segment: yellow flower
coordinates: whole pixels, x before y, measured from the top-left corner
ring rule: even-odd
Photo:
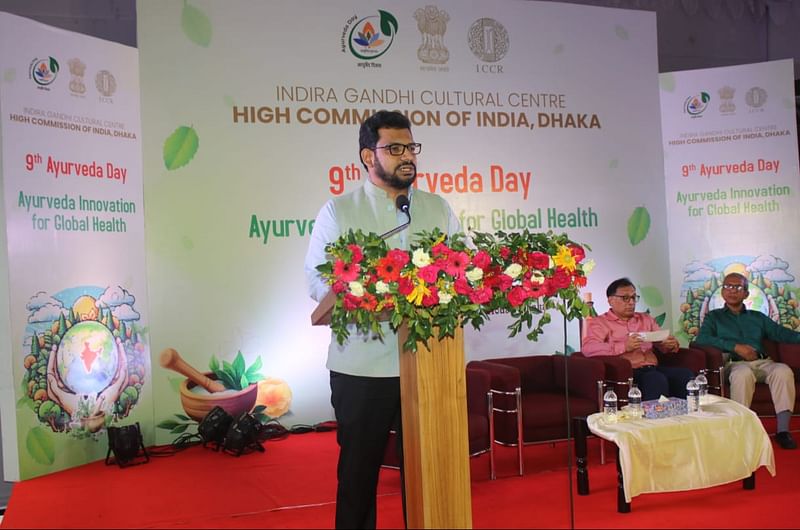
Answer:
[[[576,267],[576,262],[574,257],[571,251],[568,246],[563,245],[559,245],[557,254],[553,257],[553,261],[555,265],[561,267],[570,272],[574,271]]]
[[[415,281],[416,284],[412,292],[407,295],[406,298],[408,302],[418,306],[422,305],[422,302],[425,297],[431,294],[431,292],[428,288],[423,280],[417,278]]]

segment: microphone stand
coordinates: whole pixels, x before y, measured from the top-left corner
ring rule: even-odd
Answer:
[[[398,195],[396,200],[396,204],[397,208],[405,214],[408,220],[404,223],[388,231],[380,236],[381,239],[386,239],[396,234],[406,228],[411,224],[411,218],[409,204],[407,197],[404,195]]]

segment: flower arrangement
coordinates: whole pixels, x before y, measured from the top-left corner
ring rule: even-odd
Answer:
[[[549,310],[557,310],[568,319],[584,316],[590,309],[581,299],[579,289],[586,285],[586,276],[594,266],[594,261],[585,259],[585,246],[575,243],[565,234],[522,232],[473,233],[471,245],[463,234],[455,234],[449,238],[436,229],[416,234],[410,250],[392,249],[376,234],[352,230],[325,248],[331,260],[316,267],[337,295],[330,323],[339,344],[345,343],[353,325],[358,333],[381,335],[380,321],[387,320],[395,332],[405,320],[409,334],[403,348],[416,352],[417,344],[435,338],[452,337],[457,327],[468,323],[476,329],[481,327],[493,312],[507,311],[515,320],[509,327],[511,337],[519,333],[524,325],[530,330],[526,336],[534,341],[551,318]]]

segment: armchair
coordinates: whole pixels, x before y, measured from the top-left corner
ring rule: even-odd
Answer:
[[[490,412],[492,408],[491,378],[489,373],[477,367],[467,366],[466,371],[467,413],[469,444],[469,456],[476,456],[489,452],[489,473],[492,480],[496,479],[495,470],[494,450],[492,441],[494,437],[494,431],[493,418]],[[383,466],[398,469],[399,462],[396,431],[391,431],[384,455]]]
[[[784,343],[777,343],[765,338],[762,342],[765,352],[776,362],[781,362],[788,365],[794,371],[796,393],[794,414],[800,414],[800,344]],[[693,343],[689,347],[701,351],[705,356],[706,364],[709,368],[710,372],[709,382],[710,388],[714,385],[719,386],[721,396],[730,398],[730,392],[726,386],[727,382],[724,372],[724,356],[721,350],[712,346]],[[774,416],[775,412],[769,388],[766,383],[757,383],[755,389],[750,408],[760,416]]]
[[[596,383],[604,377],[603,363],[581,357],[565,357],[561,355],[533,355],[524,357],[499,358],[471,362],[468,366],[480,366],[491,373],[495,409],[495,440],[499,443],[518,447],[520,474],[523,473],[521,450],[522,444],[565,439],[568,433],[567,402],[564,385],[567,362],[569,370],[569,404],[571,416],[589,415],[599,410],[596,398]]]

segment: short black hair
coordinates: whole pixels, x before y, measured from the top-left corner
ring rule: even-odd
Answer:
[[[627,278],[623,277],[611,282],[608,287],[605,294],[609,297],[616,294],[617,290],[622,287],[635,287],[633,283]]]
[[[359,139],[359,156],[363,164],[363,160],[361,157],[361,151],[366,148],[371,149],[375,148],[379,139],[379,129],[383,128],[396,129],[406,129],[411,130],[411,124],[409,119],[403,114],[397,111],[380,110],[375,113],[364,121],[360,126]]]

